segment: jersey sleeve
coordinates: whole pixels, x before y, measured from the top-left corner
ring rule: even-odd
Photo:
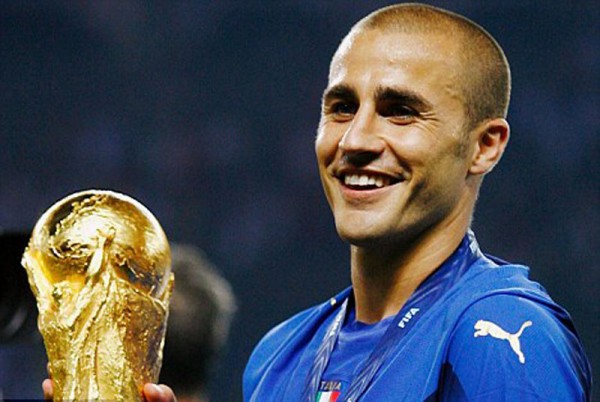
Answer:
[[[442,376],[442,401],[588,401],[590,397],[591,379],[589,365],[569,317],[564,311],[554,310],[552,306],[522,296],[501,294],[483,298],[470,306],[463,314],[454,328],[448,348]]]

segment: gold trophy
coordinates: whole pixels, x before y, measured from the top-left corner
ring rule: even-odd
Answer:
[[[142,387],[147,382],[157,382],[161,364],[169,301],[174,281],[171,266],[170,248],[165,234],[155,217],[140,203],[125,195],[108,191],[91,190],[73,194],[57,202],[43,214],[36,224],[22,260],[37,302],[39,313],[38,325],[43,337],[49,361],[49,371],[54,383],[54,400],[59,401],[142,401]]]

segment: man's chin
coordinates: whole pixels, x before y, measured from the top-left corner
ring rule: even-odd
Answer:
[[[408,244],[413,243],[417,235],[414,231],[409,228],[403,231],[397,228],[377,227],[372,226],[367,229],[356,226],[345,225],[343,226],[336,226],[339,237],[344,241],[355,247],[364,248],[376,248],[383,252],[384,249],[391,249],[403,248]]]
[[[371,230],[362,230],[355,227],[349,228],[343,228],[337,227],[338,234],[341,239],[346,242],[353,246],[360,247],[367,247],[376,246],[381,243],[386,236],[381,233]]]

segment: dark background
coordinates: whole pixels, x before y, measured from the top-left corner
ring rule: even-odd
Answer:
[[[134,196],[154,212],[172,241],[198,244],[232,284],[240,304],[228,347],[212,385],[214,401],[241,400],[241,374],[253,346],[270,327],[297,311],[328,298],[349,284],[348,249],[337,237],[321,188],[313,153],[321,92],[325,87],[329,59],[351,25],[367,13],[391,2],[335,0],[271,1],[206,1],[148,2],[114,1],[0,1],[0,228],[29,231],[44,209],[69,193],[88,188],[112,189]],[[485,251],[532,267],[532,277],[542,282],[554,298],[571,312],[595,368],[600,362],[599,244],[600,232],[599,183],[600,3],[593,1],[566,2],[513,0],[477,2],[456,0],[430,2],[463,14],[481,24],[500,41],[512,66],[514,91],[509,116],[513,138],[502,162],[486,180],[473,226]],[[12,371],[26,370],[25,362]]]

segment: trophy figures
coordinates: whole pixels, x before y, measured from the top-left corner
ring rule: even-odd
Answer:
[[[142,401],[141,391],[145,382],[157,382],[162,359],[162,351],[168,313],[168,305],[174,281],[171,271],[170,251],[167,239],[157,220],[143,205],[129,197],[114,192],[91,190],[73,194],[59,201],[44,213],[36,224],[22,260],[39,310],[38,326],[43,337],[49,361],[49,371],[54,383],[54,400],[100,401]]]

